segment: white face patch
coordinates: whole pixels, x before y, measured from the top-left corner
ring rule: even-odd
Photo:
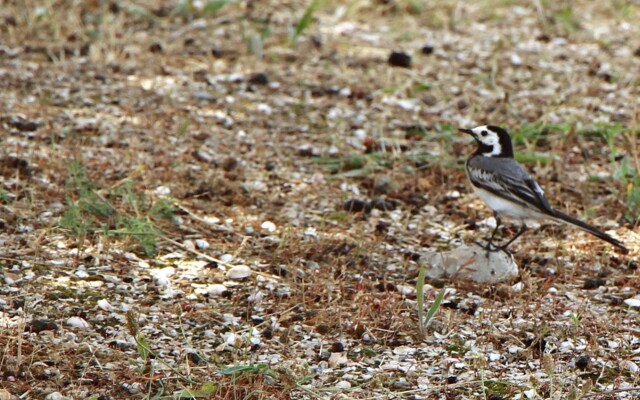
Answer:
[[[489,128],[485,125],[471,129],[475,138],[485,145],[492,148],[491,152],[486,153],[482,153],[482,155],[488,157],[499,156],[502,152],[502,148],[500,144],[500,140],[498,134],[488,129]]]

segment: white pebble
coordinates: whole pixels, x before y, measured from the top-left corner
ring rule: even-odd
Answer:
[[[114,310],[114,307],[105,299],[100,299],[102,300],[98,300],[97,305],[100,309],[104,310],[109,312]]]
[[[170,195],[171,191],[170,188],[169,188],[165,186],[160,186],[155,189],[155,194],[161,196],[166,196]]]
[[[271,233],[275,232],[277,228],[275,224],[273,222],[269,221],[266,221],[261,224],[261,228]]]
[[[233,255],[226,253],[228,254],[225,254],[220,257],[220,261],[224,263],[228,263],[232,261],[234,259]]]
[[[205,250],[209,248],[210,247],[209,243],[205,240],[201,239],[196,239],[195,242],[196,247],[201,250]]]
[[[207,289],[207,293],[211,296],[219,296],[226,292],[228,290],[226,286],[222,284],[211,284],[213,285],[209,285]]]
[[[67,319],[66,324],[72,327],[80,329],[89,329],[90,327],[89,323],[85,320],[82,318],[74,316]]]
[[[238,265],[240,266],[236,266],[232,267],[229,271],[227,271],[226,275],[229,279],[236,280],[241,280],[251,276],[252,272],[250,268],[250,267],[243,265]]]
[[[632,361],[630,360],[626,360],[621,363],[621,365],[622,367],[627,370],[633,373],[637,373],[639,369],[638,365]]]
[[[351,383],[347,381],[341,381],[337,383],[336,382],[335,388],[338,389],[350,389],[351,387]]]
[[[640,299],[633,297],[635,298],[631,298],[624,300],[624,303],[631,307],[637,308],[640,307]]]

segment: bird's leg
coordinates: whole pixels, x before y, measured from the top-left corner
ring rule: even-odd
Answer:
[[[494,216],[496,220],[496,225],[494,229],[490,238],[488,238],[487,242],[483,244],[477,241],[473,242],[488,253],[486,253],[487,258],[489,257],[489,253],[501,248],[494,245],[493,241],[498,231],[501,224],[501,220],[496,212]]]
[[[495,237],[498,232],[499,228],[501,224],[501,220],[497,213],[494,213],[494,217],[496,221],[496,225],[490,238],[488,241],[487,246],[487,248],[489,248],[493,245],[493,241]]]
[[[514,237],[510,239],[507,243],[498,247],[497,248],[503,251],[508,252],[507,247],[513,242],[527,230],[526,224],[523,222],[520,228],[520,229]]]

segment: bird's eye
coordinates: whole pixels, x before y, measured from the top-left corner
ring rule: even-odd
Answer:
[[[486,137],[487,136],[487,132],[486,131],[482,131],[481,134],[481,136]]]

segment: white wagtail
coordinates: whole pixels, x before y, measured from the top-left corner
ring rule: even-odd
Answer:
[[[498,126],[479,126],[473,129],[458,129],[472,136],[476,141],[478,146],[476,150],[466,162],[466,172],[476,194],[482,200],[495,212],[496,226],[485,248],[489,251],[496,249],[505,250],[515,240],[526,231],[526,220],[532,220],[564,222],[575,226],[617,247],[625,253],[629,252],[620,241],[606,234],[592,226],[552,208],[545,197],[542,189],[520,164],[513,158],[514,154],[511,139],[507,131]],[[493,245],[493,240],[501,223],[500,216],[512,218],[520,221],[522,225],[516,235],[505,244],[500,246]]]

